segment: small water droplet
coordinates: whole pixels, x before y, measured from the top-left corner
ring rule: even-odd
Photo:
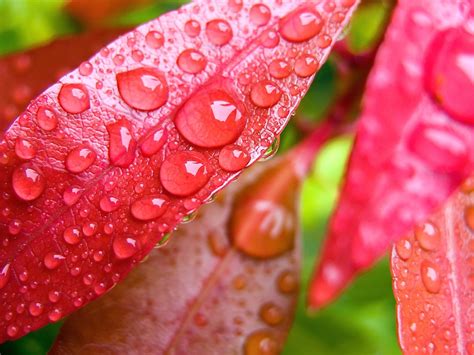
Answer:
[[[51,252],[50,252],[44,256],[44,264],[47,269],[52,270],[57,268],[65,258],[64,256]]]
[[[77,227],[69,227],[64,231],[63,235],[63,238],[67,244],[73,245],[77,244],[81,241],[82,237],[80,229]]]
[[[127,259],[132,257],[138,252],[139,248],[139,244],[137,240],[132,236],[116,236],[113,241],[113,249],[114,253],[118,259]]]
[[[44,309],[44,307],[42,303],[38,302],[31,302],[29,306],[29,312],[31,315],[36,317],[37,316],[41,315]]]
[[[281,19],[279,25],[279,30],[282,37],[288,41],[297,43],[306,41],[318,35],[323,27],[323,20],[320,14],[311,6],[304,6],[291,12]]]
[[[215,45],[221,46],[229,43],[233,36],[233,32],[231,27],[227,21],[219,19],[210,21],[206,25],[206,34],[210,42]]]
[[[282,309],[278,306],[273,303],[270,302],[263,305],[260,309],[260,310],[259,314],[263,321],[269,325],[274,326],[280,324],[284,319],[284,314]]]
[[[101,210],[108,213],[112,212],[116,210],[120,207],[120,201],[117,197],[110,195],[109,196],[105,196],[100,199],[99,204]]]
[[[70,151],[66,159],[65,165],[67,170],[73,173],[81,173],[88,169],[95,161],[97,156],[95,152],[90,148],[86,146],[79,146]]]
[[[164,43],[164,37],[162,33],[155,31],[149,31],[145,37],[145,41],[146,43],[150,48],[157,49],[162,47]]]
[[[280,137],[278,136],[267,149],[259,160],[260,161],[266,161],[270,159],[275,156],[278,151],[280,144]]]
[[[272,61],[269,66],[269,74],[273,77],[277,79],[283,79],[287,77],[291,74],[292,70],[292,69],[289,63],[285,60],[281,59],[277,59]]]
[[[278,45],[280,41],[280,37],[276,31],[272,30],[266,30],[262,35],[260,41],[263,47],[268,48],[274,48]]]
[[[162,147],[165,143],[167,139],[167,131],[164,130],[158,127],[149,132],[142,142],[140,146],[141,151],[144,156],[149,157],[157,153]]]
[[[29,160],[35,157],[36,153],[36,150],[34,146],[27,140],[22,138],[18,138],[15,143],[15,152],[17,156],[21,159],[25,160]]]
[[[74,114],[82,113],[90,108],[90,101],[89,94],[85,86],[81,84],[63,84],[58,95],[59,103],[64,110],[69,113]]]
[[[46,180],[38,171],[33,168],[27,165],[23,165],[15,169],[13,173],[12,180],[12,185],[15,192],[20,199],[27,201],[32,201],[38,198],[42,194],[45,189],[46,185]]]
[[[90,62],[86,61],[87,62],[82,62],[79,67],[79,73],[84,76],[89,76],[91,73],[92,75],[93,68],[92,64]]]
[[[294,69],[296,74],[300,77],[304,78],[308,77],[312,75],[317,71],[319,67],[319,63],[315,57],[311,55],[303,55],[299,57],[298,57],[295,63]]]
[[[77,203],[83,192],[83,189],[80,188],[75,186],[69,186],[63,193],[63,199],[65,203],[67,206],[71,206]]]
[[[235,12],[239,12],[242,9],[243,5],[243,0],[229,0],[228,3],[229,8],[233,11]]]
[[[194,74],[199,73],[205,69],[207,64],[207,60],[204,55],[200,52],[196,50],[192,49],[185,50],[178,56],[177,63],[180,69],[187,73]]]
[[[253,333],[247,337],[245,344],[245,355],[277,355],[279,352],[279,346],[276,340],[274,334],[267,330],[260,330]]]
[[[432,251],[438,248],[440,241],[440,233],[438,228],[434,224],[427,222],[415,228],[415,235],[422,248],[428,251]]]
[[[49,301],[53,303],[57,303],[59,301],[60,297],[60,292],[58,291],[53,290],[48,293],[48,297]]]
[[[62,315],[62,313],[60,309],[56,308],[49,312],[48,317],[51,322],[56,322],[61,319]]]
[[[405,239],[401,239],[401,240],[397,242],[395,247],[398,255],[401,259],[406,261],[407,260],[411,257],[412,253],[412,245],[409,240]]]
[[[294,272],[290,271],[283,271],[278,277],[277,284],[278,288],[282,293],[289,294],[294,293],[298,288],[298,279]]]
[[[420,270],[422,281],[427,291],[431,293],[439,293],[441,286],[441,280],[437,266],[430,261],[424,260],[421,264]]]
[[[143,197],[131,204],[131,212],[134,217],[139,220],[146,221],[155,219],[161,216],[166,212],[167,208],[168,198],[164,195],[152,195],[150,196]]]
[[[193,38],[198,36],[199,35],[201,31],[201,27],[198,21],[194,20],[191,20],[187,21],[184,28],[185,32],[188,36]]]
[[[230,145],[223,147],[219,154],[219,164],[221,168],[227,171],[234,172],[239,171],[246,167],[250,160],[250,156],[246,150],[241,147],[234,145]]]
[[[53,109],[48,106],[43,106],[38,109],[36,115],[38,126],[42,129],[46,131],[51,131],[57,128],[58,122],[58,118],[56,113]]]
[[[262,26],[267,24],[270,21],[271,17],[271,12],[269,8],[265,5],[263,4],[256,4],[251,7],[249,15],[250,17],[250,21],[254,24],[258,26]]]
[[[109,134],[109,156],[110,160],[113,165],[126,168],[132,164],[135,159],[135,155],[137,143],[132,134],[132,124],[128,120],[122,119],[115,123],[107,126],[107,130]]]
[[[257,83],[253,85],[251,90],[250,97],[252,102],[257,106],[263,108],[268,108],[272,107],[277,104],[280,99],[282,95],[282,92],[278,85],[269,80],[265,80]]]
[[[7,263],[9,264],[4,265],[0,272],[0,290],[5,287],[5,286],[9,280],[10,276],[10,263]]]

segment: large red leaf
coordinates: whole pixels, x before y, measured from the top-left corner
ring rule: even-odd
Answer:
[[[125,31],[123,30],[107,30],[87,33],[69,37],[64,37],[42,47],[36,48],[23,53],[11,55],[0,59],[0,130],[4,130],[21,112],[25,110],[28,103],[63,75],[79,65],[83,61],[87,59],[103,46]]]
[[[400,343],[403,351],[408,354],[422,353],[467,354],[474,354],[474,334],[473,330],[474,308],[474,209],[474,186],[472,178],[465,184],[463,188],[450,198],[445,205],[426,222],[416,227],[415,231],[399,241],[393,249],[391,258],[393,279],[393,287],[397,303],[398,329]]]
[[[276,354],[282,346],[291,324],[298,296],[299,268],[298,197],[302,179],[316,148],[327,135],[328,131],[324,129],[297,150],[263,165],[254,166],[234,184],[228,187],[215,203],[202,208],[193,223],[180,227],[166,248],[153,251],[145,262],[132,272],[128,278],[107,295],[68,318],[51,353],[55,354],[108,353],[112,354],[123,353],[222,354],[237,354],[243,351],[247,354]]]
[[[359,271],[372,265],[388,248],[391,243],[429,215],[463,180],[474,169],[474,147],[471,143],[474,138],[474,110],[472,104],[474,85],[472,74],[474,60],[473,11],[469,0],[427,1],[404,0],[399,2],[367,85],[361,119],[341,198],[330,224],[327,241],[311,289],[309,301],[311,307],[321,307],[333,299]]]
[[[15,339],[51,321],[56,321],[104,293],[119,281],[152,250],[154,245],[216,192],[238,175],[242,168],[258,159],[281,131],[307,89],[318,66],[324,61],[355,5],[353,0],[287,3],[268,1],[263,4],[246,4],[233,0],[219,7],[202,0],[193,3],[142,26],[112,43],[35,99],[9,129],[0,145],[1,171],[0,229],[3,247],[0,252],[1,278],[1,339]],[[287,65],[295,69],[287,75]],[[228,153],[240,149],[241,155]]]

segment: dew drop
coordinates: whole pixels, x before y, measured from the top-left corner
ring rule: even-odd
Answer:
[[[58,291],[53,291],[55,290],[48,292],[48,297],[49,301],[53,303],[57,303],[58,302],[60,297],[60,292]]]
[[[260,312],[259,313],[262,320],[269,325],[274,326],[280,324],[284,319],[284,314],[282,309],[278,306],[272,303],[266,303],[260,308]]]
[[[89,94],[87,90],[84,85],[80,84],[63,84],[58,95],[59,103],[64,110],[69,113],[74,114],[82,113],[90,108],[90,101]]]
[[[296,59],[294,69],[296,74],[300,77],[304,78],[308,77],[312,75],[318,70],[319,66],[319,64],[315,57],[310,55],[303,55]]]
[[[97,223],[91,222],[87,222],[89,223],[84,224],[82,228],[82,231],[85,236],[89,237],[94,235],[97,233],[98,227]]]
[[[166,141],[168,136],[166,131],[160,128],[156,128],[149,132],[142,142],[140,146],[141,151],[144,156],[149,157],[157,153],[162,148]]]
[[[200,52],[196,50],[192,49],[185,50],[178,56],[177,63],[180,69],[187,73],[194,74],[199,73],[205,69],[207,64],[207,60],[204,55]]]
[[[288,41],[297,43],[306,41],[314,37],[320,32],[323,27],[323,20],[320,14],[314,9],[308,6],[304,6],[291,12],[281,19],[279,25],[279,30],[282,37]]]
[[[131,214],[137,219],[142,221],[146,221],[155,219],[161,216],[166,212],[167,208],[168,198],[164,195],[150,195],[152,196],[147,196],[135,201],[131,205]]]
[[[264,330],[260,330],[255,332],[248,336],[245,342],[245,355],[277,355],[279,352],[279,347],[277,342],[274,336],[270,331]]]
[[[21,159],[25,160],[29,160],[35,157],[36,153],[36,150],[34,146],[27,140],[22,138],[18,138],[15,143],[15,152],[17,156]]]
[[[261,161],[266,161],[270,159],[274,156],[275,156],[278,151],[280,144],[280,138],[278,135],[278,137],[274,139],[272,143],[264,153],[260,159],[258,160]]]
[[[247,118],[243,110],[230,95],[221,90],[208,90],[197,94],[187,101],[176,115],[175,122],[177,128],[180,134],[191,143],[200,147],[212,148],[216,147],[220,147],[233,142],[239,137],[245,126]]]
[[[415,228],[415,235],[422,248],[428,251],[432,251],[437,249],[439,245],[440,241],[440,233],[438,228],[434,224],[427,222]]]
[[[265,5],[263,4],[256,4],[251,7],[249,15],[250,15],[250,21],[254,24],[258,26],[262,26],[267,24],[270,21],[271,17],[271,12],[269,8]]]
[[[139,245],[137,240],[132,236],[116,236],[113,241],[113,249],[114,253],[118,259],[127,259],[133,257],[137,253],[139,249]]]
[[[11,235],[18,235],[20,232],[22,228],[22,224],[20,220],[15,219],[11,221],[8,226],[8,230]]]
[[[397,242],[395,246],[397,254],[401,259],[406,261],[407,260],[411,257],[412,253],[412,245],[409,240],[405,239],[401,239],[401,240]]]
[[[52,252],[48,252],[50,253],[46,254],[43,261],[46,268],[50,270],[56,269],[61,263],[65,258],[64,256],[57,254],[56,254]]]
[[[287,77],[291,74],[292,70],[291,66],[290,66],[286,60],[279,59],[271,62],[269,66],[269,74],[273,77],[277,79],[283,79]]]
[[[280,99],[282,95],[282,92],[278,86],[273,82],[268,80],[264,80],[254,84],[251,89],[250,97],[252,102],[257,106],[263,108],[268,108],[272,107],[277,104]]]
[[[63,198],[64,202],[67,206],[71,206],[77,203],[77,202],[80,198],[84,190],[80,188],[75,186],[72,186],[67,188],[66,189],[63,193]]]
[[[266,48],[274,48],[279,44],[280,40],[280,36],[273,30],[267,30],[262,34],[261,39],[261,44]]]
[[[235,12],[239,12],[242,9],[243,5],[243,0],[229,0],[228,3],[229,8],[233,11]]]
[[[298,288],[298,279],[294,272],[290,271],[283,271],[279,276],[277,282],[278,289],[283,293],[286,294],[290,294],[295,292]]]
[[[439,273],[436,265],[431,262],[424,260],[421,264],[420,270],[421,274],[422,281],[427,291],[431,293],[439,293],[441,286],[441,281]]]
[[[66,159],[65,165],[67,170],[73,173],[81,173],[88,169],[92,165],[96,159],[96,154],[93,150],[86,146],[77,147],[70,151]]]
[[[46,181],[44,177],[36,170],[26,165],[22,165],[16,169],[13,173],[12,180],[12,185],[15,192],[19,198],[25,201],[32,201],[38,198],[42,194],[45,189],[46,185]]]
[[[143,67],[117,74],[116,77],[119,93],[123,100],[130,106],[138,110],[146,111],[150,111],[158,109],[166,103],[168,99],[169,89],[164,75],[156,69]]]
[[[9,280],[10,276],[10,263],[9,263],[4,266],[3,267],[0,272],[0,289],[3,289]]]
[[[86,61],[87,62],[82,62],[79,67],[79,73],[83,76],[89,76],[91,73],[92,75],[93,67],[91,63]]]
[[[146,43],[150,48],[157,49],[162,47],[164,43],[164,37],[162,33],[155,31],[149,31],[145,37],[145,41]]]
[[[224,20],[217,19],[211,21],[206,24],[206,34],[210,42],[215,45],[221,46],[229,43],[233,36],[233,32],[231,27],[228,22]]]
[[[450,114],[453,118],[462,122],[470,124],[474,124],[474,113],[472,109],[472,94],[474,91],[474,36],[463,29],[459,28],[452,28],[439,33],[432,41],[428,49],[426,57],[425,84],[427,89],[444,110]]]
[[[17,326],[13,325],[9,325],[7,328],[7,335],[12,338],[16,336],[18,333],[19,332],[19,328]]]
[[[327,34],[323,34],[318,37],[317,42],[318,47],[319,47],[323,49],[329,47],[332,42],[332,38]]]
[[[62,313],[60,309],[59,309],[56,308],[49,312],[48,317],[51,322],[56,322],[61,319],[62,315]]]
[[[37,316],[41,315],[44,309],[44,307],[42,303],[38,302],[31,302],[29,306],[29,312],[31,315],[36,317]]]
[[[133,136],[131,123],[128,120],[122,119],[115,123],[107,126],[107,130],[109,134],[109,155],[110,161],[113,165],[125,168],[132,164],[135,159],[135,155],[137,143]]]
[[[246,167],[250,160],[250,156],[246,150],[238,146],[234,145],[228,145],[221,150],[219,154],[219,164],[221,168],[227,171],[234,172],[239,171]]]
[[[205,186],[210,177],[205,161],[206,161],[205,157],[200,153],[188,151],[181,151],[168,156],[163,163],[160,170],[160,179],[163,186],[167,191],[177,196],[187,196],[195,193]]]
[[[111,195],[109,196],[105,196],[100,199],[99,203],[100,209],[104,212],[108,213],[112,212],[116,210],[120,207],[120,200],[116,197]]]
[[[188,36],[193,38],[198,36],[199,35],[201,31],[201,27],[198,21],[194,20],[191,20],[187,21],[184,28],[185,32]]]
[[[65,230],[63,234],[63,238],[65,242],[69,244],[74,245],[80,242],[82,235],[81,237],[81,232],[79,228],[77,227],[70,227]]]

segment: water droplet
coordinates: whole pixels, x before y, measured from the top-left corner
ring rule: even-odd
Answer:
[[[149,157],[157,153],[163,146],[167,139],[167,132],[160,128],[156,128],[149,132],[142,142],[140,146],[141,151],[144,156]]]
[[[474,113],[472,109],[472,94],[474,90],[474,36],[463,29],[459,28],[451,28],[438,34],[432,41],[427,51],[426,60],[425,82],[427,89],[439,103],[443,109],[449,113],[454,119],[470,124],[474,124]]]
[[[233,11],[235,12],[239,12],[242,9],[243,5],[243,0],[229,0],[228,3],[229,8]]]
[[[88,237],[92,236],[96,234],[98,230],[98,226],[97,223],[91,222],[87,222],[89,223],[84,224],[82,228],[82,231],[84,235]]]
[[[192,49],[185,50],[178,56],[177,63],[180,69],[187,73],[194,74],[199,73],[205,69],[207,64],[207,60],[202,53],[196,50]]]
[[[100,199],[99,204],[101,210],[108,213],[112,212],[116,210],[120,207],[120,201],[117,197],[113,196],[109,195],[111,196],[105,196]]]
[[[298,288],[298,279],[294,272],[290,271],[283,271],[279,276],[277,282],[278,289],[283,293],[288,294],[294,293]]]
[[[269,74],[273,77],[277,79],[282,79],[287,77],[291,74],[292,70],[291,66],[290,66],[286,60],[279,59],[271,62],[269,66]]]
[[[36,317],[37,316],[41,315],[44,309],[44,307],[42,303],[38,302],[31,302],[29,306],[29,312],[31,315]]]
[[[263,4],[256,4],[251,7],[250,12],[250,21],[254,24],[258,26],[262,26],[267,24],[270,21],[271,17],[271,12],[269,8],[265,5]]]
[[[19,328],[17,326],[13,325],[9,325],[7,328],[7,335],[12,338],[14,337],[18,334]]]
[[[327,34],[322,34],[318,37],[317,42],[318,47],[322,48],[323,49],[329,47],[332,42],[332,38]]]
[[[250,160],[250,156],[246,150],[238,146],[234,145],[230,145],[224,147],[219,154],[219,164],[221,168],[227,171],[234,172],[241,170],[246,167]]]
[[[60,297],[60,292],[58,291],[53,291],[55,290],[48,292],[48,297],[49,301],[53,303],[57,303],[59,301]]]
[[[187,21],[184,28],[185,32],[188,36],[193,38],[198,36],[200,34],[201,28],[201,27],[198,21],[194,20],[191,20]]]
[[[11,235],[17,235],[20,233],[22,226],[22,224],[20,220],[15,219],[11,221],[8,226],[8,230]]]
[[[441,279],[436,265],[429,261],[425,260],[421,263],[420,270],[422,281],[427,291],[431,293],[439,293],[441,286]]]
[[[254,84],[252,87],[250,95],[251,101],[257,106],[263,108],[269,108],[277,104],[280,99],[282,95],[281,89],[274,83],[268,80],[264,80]]]
[[[118,259],[127,259],[133,257],[137,253],[139,249],[139,245],[137,240],[132,236],[116,236],[113,241],[113,250],[115,254]]]
[[[96,159],[96,154],[93,150],[86,146],[77,147],[70,151],[66,159],[65,165],[67,170],[73,173],[82,173],[92,165]]]
[[[135,154],[137,143],[133,136],[131,123],[128,120],[122,119],[115,123],[107,126],[107,130],[109,134],[109,156],[110,160],[113,165],[126,168],[135,161]]]
[[[306,41],[314,37],[320,32],[323,27],[323,20],[320,14],[310,6],[305,6],[291,12],[281,19],[279,25],[279,30],[282,37],[288,41],[297,43]]]
[[[4,265],[0,272],[0,290],[5,287],[10,277],[10,263],[9,263],[5,265]]]
[[[228,22],[224,20],[217,19],[211,21],[206,24],[206,34],[210,42],[216,45],[221,46],[229,43],[233,36],[233,32],[231,27]]]
[[[91,73],[92,75],[93,67],[91,63],[86,61],[87,62],[82,62],[79,67],[79,73],[84,76],[89,76]]]
[[[67,206],[71,206],[77,203],[83,192],[83,189],[79,188],[79,187],[72,186],[67,188],[66,189],[63,194],[63,199],[65,203]]]
[[[133,202],[131,206],[131,212],[134,217],[139,220],[146,221],[155,219],[161,216],[166,212],[167,208],[168,198],[164,195],[150,195],[152,196],[147,196]]]
[[[270,331],[264,330],[260,330],[253,333],[246,339],[245,346],[245,355],[277,355],[279,352],[279,346],[274,336]]]
[[[317,71],[319,67],[319,63],[315,57],[311,55],[303,55],[299,57],[298,57],[295,63],[294,69],[296,74],[300,77],[304,78],[308,77],[312,75]]]
[[[65,258],[64,256],[58,254],[52,253],[54,252],[50,252],[44,256],[44,263],[45,267],[51,270],[56,269],[61,263]]]
[[[29,160],[35,157],[36,153],[36,150],[32,144],[27,140],[22,138],[18,138],[15,143],[15,152],[17,156],[21,159],[25,160]]]
[[[427,222],[415,228],[415,235],[422,248],[428,251],[432,251],[438,248],[440,241],[440,233],[438,228],[434,224]]]
[[[233,142],[239,137],[245,126],[247,118],[243,110],[230,95],[221,90],[208,90],[197,94],[187,101],[177,114],[175,120],[176,126],[180,134],[190,142],[198,146],[209,148],[220,147]]]
[[[168,156],[163,163],[160,170],[160,179],[163,186],[167,191],[177,196],[187,196],[195,193],[205,186],[210,177],[205,161],[206,161],[205,157],[200,153],[189,151],[181,151]]]
[[[266,161],[270,159],[275,156],[278,151],[280,143],[280,138],[279,136],[275,139],[274,139],[272,143],[264,153],[260,159],[258,160],[261,161]]]
[[[278,306],[270,302],[263,305],[260,309],[260,310],[259,314],[263,321],[269,325],[274,326],[279,324],[283,321],[284,317],[283,310]]]
[[[49,312],[48,317],[51,322],[56,322],[61,319],[62,315],[62,313],[60,309],[59,309],[56,308]]]
[[[82,237],[80,229],[77,227],[69,227],[64,231],[63,236],[65,242],[71,245],[74,245],[80,242]]]
[[[120,95],[127,104],[133,108],[144,111],[150,111],[158,109],[167,102],[169,93],[168,86],[164,75],[156,69],[143,67],[120,73],[116,75],[117,84]]]
[[[81,84],[63,84],[58,95],[59,103],[64,110],[69,113],[74,114],[82,113],[90,108],[90,101],[89,94],[85,86]]]
[[[406,261],[407,260],[411,257],[412,253],[412,245],[409,240],[405,239],[401,239],[401,240],[397,242],[395,246],[397,254],[401,259]]]
[[[155,31],[149,31],[145,37],[145,41],[146,43],[150,48],[157,49],[162,47],[164,43],[164,37],[162,33]]]
[[[467,145],[462,136],[456,132],[451,127],[445,126],[446,127],[429,124],[419,124],[413,131],[409,139],[409,147],[412,152],[421,158],[424,162],[428,164],[434,169],[439,171],[448,173],[462,171],[466,165],[469,159],[469,155]]]
[[[273,30],[267,30],[262,34],[261,39],[261,44],[266,48],[274,48],[279,44],[280,40],[280,36]]]
[[[46,185],[46,181],[44,177],[36,170],[26,165],[22,165],[16,169],[13,173],[12,180],[12,185],[15,192],[20,199],[27,201],[32,201],[38,198],[42,194],[45,189]]]
[[[42,129],[46,131],[51,131],[57,128],[58,122],[58,120],[56,112],[51,108],[47,106],[43,106],[38,109],[36,116],[38,125],[41,129]]]

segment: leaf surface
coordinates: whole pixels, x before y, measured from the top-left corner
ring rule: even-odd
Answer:
[[[146,261],[131,273],[127,279],[107,295],[68,318],[51,353],[56,354],[94,353],[109,354],[136,352],[141,353],[187,354],[230,354],[243,352],[247,354],[276,354],[281,349],[292,322],[297,300],[300,269],[300,245],[298,221],[298,202],[302,179],[315,150],[327,136],[327,129],[313,138],[313,144],[307,144],[284,156],[262,165],[254,166],[217,198],[216,202],[201,209],[195,221],[179,228],[165,249],[154,250]]]
[[[52,321],[56,321],[104,293],[116,284],[170,232],[191,213],[262,155],[276,138],[301,99],[355,6],[355,1],[291,2],[267,1],[263,4],[253,4],[232,0],[220,7],[203,0],[194,2],[148,23],[121,37],[67,75],[33,101],[9,129],[0,145],[1,162],[0,173],[1,201],[0,230],[3,248],[0,252],[0,264],[2,269],[0,340],[17,338]],[[234,156],[231,145],[242,152]],[[295,69],[288,76],[286,64]]]
[[[472,79],[472,59],[474,55],[473,17],[470,2],[460,0],[438,1],[399,1],[368,82],[355,145],[353,150],[339,203],[330,223],[326,244],[311,287],[309,305],[315,308],[322,307],[335,298],[358,272],[370,266],[387,251],[391,243],[408,231],[417,222],[421,222],[452,193],[474,168],[474,149],[471,143],[473,137],[474,111],[471,104],[474,87]]]
[[[394,292],[397,303],[398,329],[399,340],[403,351],[407,353],[427,353],[472,354],[474,350],[474,335],[472,330],[474,315],[474,214],[473,181],[471,177],[446,203],[443,208],[430,217],[428,221],[417,226],[415,230],[399,241],[392,249],[391,262]]]

